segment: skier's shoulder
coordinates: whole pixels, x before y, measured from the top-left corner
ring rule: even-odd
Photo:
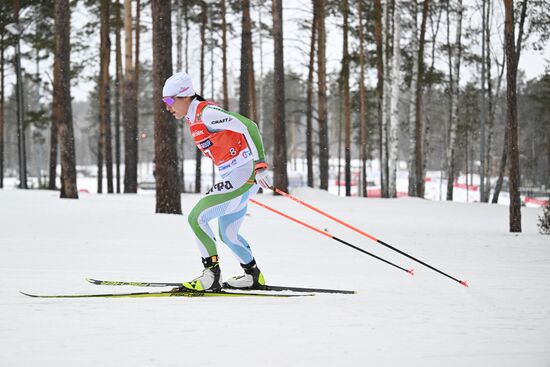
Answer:
[[[207,104],[204,108],[202,112],[202,121],[207,125],[211,126],[215,128],[218,126],[220,127],[227,124],[232,123],[235,119],[235,117],[227,111],[215,104]]]

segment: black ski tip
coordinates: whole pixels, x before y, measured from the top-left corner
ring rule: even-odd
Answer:
[[[19,291],[19,293],[25,296],[36,298],[38,298],[41,296],[37,295],[31,294],[23,292],[24,291]]]

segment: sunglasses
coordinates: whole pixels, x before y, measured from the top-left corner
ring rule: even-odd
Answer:
[[[175,97],[163,97],[162,99],[165,104],[169,106],[171,106],[175,103],[176,99]]]

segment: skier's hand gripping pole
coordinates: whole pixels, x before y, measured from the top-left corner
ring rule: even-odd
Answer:
[[[260,161],[255,164],[255,180],[260,187],[265,190],[269,189],[274,190],[272,180],[270,174],[268,170],[268,166],[265,162],[261,161]]]

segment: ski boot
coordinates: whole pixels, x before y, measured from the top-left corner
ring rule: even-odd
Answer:
[[[202,275],[193,280],[189,282],[185,282],[179,287],[173,289],[173,291],[197,291],[201,292],[208,291],[214,292],[222,290],[222,284],[221,269],[220,269],[217,256],[210,256],[212,257],[202,259],[203,264],[204,268]]]
[[[234,276],[228,279],[228,281],[223,284],[225,288],[234,289],[258,289],[256,290],[266,289],[266,285],[264,277],[260,270],[257,266],[254,258],[250,263],[241,265],[245,273],[244,275]]]

